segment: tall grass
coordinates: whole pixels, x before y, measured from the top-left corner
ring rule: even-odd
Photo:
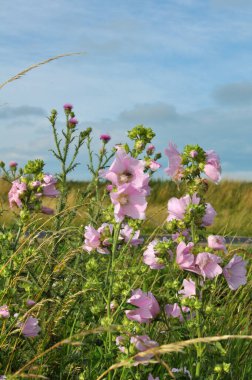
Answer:
[[[210,183],[207,195],[207,199],[213,206],[217,212],[217,216],[211,230],[212,233],[234,236],[252,236],[252,182],[244,182],[223,180],[218,186]],[[167,203],[168,199],[174,196],[180,196],[183,189],[178,189],[175,183],[170,181],[156,180],[152,182],[152,188],[147,213],[147,220],[145,223],[145,230],[148,232],[160,226],[165,220],[167,216]],[[75,205],[76,195],[77,192],[85,191],[89,183],[86,182],[71,181],[69,184],[70,193],[68,199],[68,207]],[[0,180],[0,200],[4,209],[8,210],[8,193],[10,186],[7,182]],[[79,207],[74,222],[77,226],[85,223],[86,217],[85,207]],[[13,214],[7,211],[0,218],[0,222],[10,224],[14,218]],[[55,199],[48,200],[48,207],[55,208]]]

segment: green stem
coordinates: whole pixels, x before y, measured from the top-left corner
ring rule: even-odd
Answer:
[[[114,262],[118,241],[120,232],[121,224],[122,223],[118,223],[115,227],[114,232],[112,250],[110,257],[109,268],[108,272],[109,276],[109,285],[107,301],[107,317],[110,324],[111,324],[111,311],[110,306],[112,298],[113,291],[114,273]],[[112,335],[111,331],[108,331],[107,336],[108,343],[108,347],[107,352],[111,354],[112,342]],[[108,380],[112,380],[112,375],[110,371],[108,375]]]

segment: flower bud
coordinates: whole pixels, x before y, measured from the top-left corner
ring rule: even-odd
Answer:
[[[68,112],[72,111],[73,107],[73,105],[69,103],[67,103],[63,105],[64,110]]]
[[[78,119],[77,121],[76,117],[71,117],[68,121],[68,127],[72,129],[74,129],[78,123]]]
[[[15,169],[17,167],[18,163],[14,161],[10,161],[9,166],[11,169]]]
[[[104,134],[100,135],[100,140],[102,140],[104,144],[108,143],[110,141],[111,137],[111,136],[107,134]]]

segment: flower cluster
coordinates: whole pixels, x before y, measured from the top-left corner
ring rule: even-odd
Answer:
[[[220,160],[217,154],[212,150],[205,151],[197,145],[195,146],[187,145],[182,153],[178,152],[176,145],[169,143],[169,145],[165,152],[169,160],[169,166],[165,170],[166,174],[168,174],[173,180],[177,180],[188,179],[192,177],[199,177],[201,172],[205,173],[206,176],[211,180],[216,183],[220,182],[221,176],[221,169]]]
[[[84,241],[83,249],[89,253],[93,251],[96,251],[102,254],[109,254],[113,239],[113,224],[103,223],[97,230],[91,225],[86,226],[84,236],[85,240]],[[123,224],[120,230],[119,235],[119,244],[123,243],[123,242],[132,246],[137,246],[143,243],[143,238],[140,238],[140,230],[135,231],[134,229],[127,224]]]
[[[21,208],[25,208],[29,210],[34,210],[39,211],[46,214],[52,214],[54,211],[50,208],[46,207],[42,205],[42,197],[54,198],[58,196],[59,192],[55,186],[57,182],[56,178],[49,174],[39,174],[37,179],[30,175],[22,176],[18,179],[12,182],[12,186],[8,194],[9,203],[11,208],[14,206]]]
[[[143,352],[150,349],[158,346],[158,343],[156,341],[149,339],[151,338],[147,335],[138,335],[134,336],[129,337],[125,336],[118,336],[116,339],[116,344],[122,353],[126,353],[135,354],[135,365],[137,365],[141,363],[143,364],[147,364],[148,362],[154,355],[150,353],[143,356],[137,355],[138,352]]]
[[[39,325],[39,322],[37,318],[30,316],[28,316],[25,320],[24,322],[18,322],[16,327],[20,328],[20,332],[22,333],[24,337],[36,337],[40,331],[41,329]],[[6,319],[10,318],[11,315],[9,309],[7,305],[2,305],[4,306],[0,306],[0,318]],[[27,300],[27,307],[31,307],[35,305],[35,301],[31,300]],[[19,313],[15,313],[13,317],[18,317]]]
[[[136,159],[131,156],[121,147],[118,147],[115,155],[115,159],[108,170],[104,170],[100,172],[100,176],[110,181],[114,189],[110,191],[110,195],[111,201],[114,206],[114,215],[117,222],[123,221],[126,216],[136,219],[145,219],[145,212],[147,205],[146,196],[150,194],[149,179],[149,175],[145,173],[145,165],[144,161]]]

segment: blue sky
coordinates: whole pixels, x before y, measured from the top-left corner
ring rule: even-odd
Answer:
[[[0,159],[5,161],[16,160],[22,164],[28,159],[39,157],[45,159],[47,171],[58,171],[48,151],[53,143],[50,133],[50,127],[46,118],[52,108],[59,109],[59,128],[63,120],[62,105],[67,102],[73,102],[80,130],[92,125],[97,140],[100,133],[110,132],[113,143],[123,141],[127,131],[137,124],[143,124],[154,129],[157,134],[155,145],[163,152],[169,141],[175,142],[180,148],[189,143],[198,143],[205,149],[215,149],[221,157],[224,177],[252,180],[252,2],[248,0],[105,0],[42,1],[32,0],[2,0],[0,15],[0,83],[32,64],[58,54],[75,51],[86,51],[83,56],[65,58],[48,64],[29,73],[21,79],[9,84],[0,91]],[[75,174],[75,178],[87,178],[87,156],[84,150],[80,157],[81,164]],[[162,160],[163,167],[168,166],[165,156]]]

